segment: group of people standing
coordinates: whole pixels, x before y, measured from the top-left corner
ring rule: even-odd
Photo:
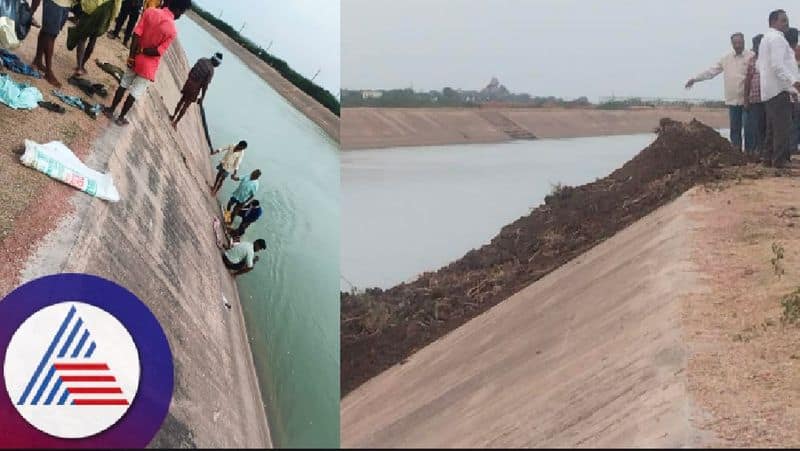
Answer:
[[[800,141],[800,48],[798,44],[798,29],[790,27],[788,16],[784,10],[775,10],[768,15],[769,30],[752,38],[753,51],[745,50],[745,36],[741,33],[736,33],[731,36],[733,52],[725,56],[715,65],[688,81],[685,87],[690,88],[694,83],[716,77],[720,73],[724,74],[725,102],[729,109],[730,125],[730,139],[733,146],[741,150],[744,140],[744,151],[758,157],[765,166],[783,168],[790,160],[792,154],[797,152]]]
[[[44,73],[46,81],[57,87],[62,86],[54,73],[52,63],[55,41],[72,13],[78,23],[69,29],[68,48],[77,48],[75,75],[86,74],[85,65],[93,51],[97,38],[108,32],[108,38],[116,40],[127,22],[122,43],[130,49],[125,70],[110,106],[103,107],[104,114],[118,125],[123,126],[129,123],[127,116],[137,99],[141,98],[155,80],[161,59],[177,36],[175,21],[191,8],[191,0],[32,0],[31,8],[34,12],[42,5],[42,23],[33,65]],[[242,141],[237,144],[212,151],[211,156],[224,150],[224,156],[217,167],[218,171],[214,184],[210,186],[212,195],[216,195],[228,176],[239,183],[227,205],[226,223],[231,225],[234,217],[242,217],[238,228],[229,228],[229,232],[234,239],[233,245],[222,253],[222,261],[236,276],[252,270],[257,259],[255,252],[266,249],[266,242],[262,238],[251,242],[239,240],[249,226],[263,215],[263,211],[259,202],[253,198],[258,190],[261,171],[257,169],[241,179],[237,175],[247,143]],[[170,119],[172,127],[176,127],[190,105],[196,102],[201,105],[217,67],[221,65],[222,53],[217,53],[209,58],[201,58],[191,69],[181,91],[181,97]],[[125,97],[119,117],[113,117]],[[109,31],[111,22],[115,22],[114,29]]]

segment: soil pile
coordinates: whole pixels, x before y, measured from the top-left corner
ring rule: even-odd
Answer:
[[[654,142],[609,176],[578,187],[558,186],[543,204],[529,214],[504,227],[489,244],[467,253],[464,257],[437,271],[425,273],[412,283],[402,284],[387,290],[371,289],[356,295],[342,293],[341,304],[341,390],[342,396],[389,367],[402,361],[414,352],[461,325],[656,209],[676,198],[695,185],[727,178],[760,175],[761,170],[747,164],[747,157],[735,149],[713,129],[695,120],[687,124],[662,118]]]

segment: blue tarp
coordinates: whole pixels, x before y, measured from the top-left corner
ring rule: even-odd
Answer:
[[[32,109],[38,107],[38,102],[43,100],[43,94],[36,88],[26,84],[16,82],[7,74],[0,74],[0,102],[14,109]]]

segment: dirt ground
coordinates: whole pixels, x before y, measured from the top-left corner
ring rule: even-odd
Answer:
[[[746,165],[746,158],[711,128],[696,121],[686,124],[663,119],[655,141],[622,167],[606,177],[579,187],[560,187],[545,199],[545,204],[504,228],[487,245],[467,253],[464,257],[437,271],[425,273],[412,283],[402,284],[387,290],[371,289],[356,295],[342,293],[341,330],[341,382],[343,395],[393,365],[402,362],[415,352],[613,235],[644,216],[678,197],[696,184],[727,178],[758,177],[771,172],[756,165]]]
[[[25,76],[1,69],[18,82],[25,82],[38,88],[46,100],[63,105],[68,111],[62,115],[38,108],[29,111],[15,110],[0,104],[0,188],[0,238],[0,261],[8,262],[0,267],[0,294],[5,294],[17,285],[19,271],[26,257],[39,239],[52,229],[60,216],[70,211],[66,199],[75,189],[53,182],[39,173],[21,165],[15,152],[24,148],[24,138],[43,143],[60,139],[81,158],[85,157],[101,131],[108,127],[108,120],[101,116],[94,120],[80,110],[63,104],[51,92],[53,87],[43,80]],[[123,67],[126,50],[119,41],[111,41],[102,36],[87,67],[88,75],[83,77],[104,84],[109,92],[109,98],[105,99],[95,96],[92,102],[109,104],[118,83],[109,75],[98,68],[94,62],[95,58]],[[75,53],[66,50],[66,28],[71,25],[69,21],[57,40],[53,62],[56,74],[63,84],[61,91],[71,95],[87,98],[77,87],[70,85],[66,81],[75,66]],[[29,65],[34,57],[39,29],[33,28],[20,48],[13,51]],[[41,13],[40,7],[35,16],[40,19]]]
[[[684,325],[692,354],[688,364],[689,389],[697,405],[709,414],[697,426],[714,432],[719,438],[715,445],[730,447],[800,447],[800,324],[790,324],[784,320],[800,313],[800,297],[789,297],[784,308],[781,301],[800,287],[800,170],[795,169],[791,177],[745,180],[717,192],[698,191],[696,198],[698,207],[692,216],[698,227],[693,233],[697,238],[693,259],[702,270],[710,292],[689,298],[684,307]]]
[[[657,127],[661,118],[668,117],[681,121],[689,121],[694,118],[716,128],[727,128],[729,123],[727,110],[702,108],[676,109],[603,110],[579,108],[342,108],[341,136],[342,150],[387,148],[392,147],[505,142],[519,137],[554,138],[569,138],[629,134],[648,133]]]

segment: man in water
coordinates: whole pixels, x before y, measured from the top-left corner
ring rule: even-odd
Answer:
[[[225,151],[223,158],[217,166],[218,172],[214,183],[211,189],[212,195],[216,196],[219,190],[223,184],[226,177],[230,174],[232,179],[236,181],[240,180],[237,174],[239,167],[244,155],[244,151],[247,147],[248,143],[242,139],[238,144],[215,150],[210,155],[215,155],[221,151]]]
[[[43,3],[42,19],[42,27],[39,33],[36,51],[33,62],[33,66],[43,72],[45,80],[55,87],[60,88],[61,84],[54,74],[52,62],[56,38],[60,33],[67,20],[69,12],[72,7],[76,2],[75,0],[32,0],[31,5],[32,13],[35,13],[41,3]]]
[[[108,33],[108,37],[112,39],[118,39],[123,25],[127,19],[127,23],[123,39],[123,45],[127,47],[135,26],[137,23],[143,7],[143,0],[123,0],[121,7],[120,12],[117,16],[114,29]]]
[[[765,34],[760,44],[757,65],[760,75],[761,97],[765,104],[767,123],[767,133],[764,146],[764,164],[768,166],[783,167],[789,156],[792,120],[792,105],[790,97],[800,89],[800,75],[794,52],[783,34],[789,29],[789,20],[784,10],[775,10],[769,14],[769,29]]]
[[[686,88],[690,88],[697,82],[711,79],[724,72],[724,80],[725,102],[729,109],[730,131],[730,140],[733,146],[741,150],[742,146],[742,131],[744,119],[744,86],[748,63],[754,53],[745,49],[744,34],[736,33],[731,36],[731,43],[734,51],[724,57],[716,64],[704,72],[688,80]]]
[[[255,253],[266,249],[266,243],[264,239],[258,239],[252,242],[243,241],[235,244],[229,249],[222,254],[222,259],[227,269],[229,269],[234,277],[250,272],[254,268],[254,264],[259,260]]]
[[[260,170],[257,169],[240,181],[239,185],[232,195],[228,202],[226,210],[231,211],[232,208],[231,218],[237,216],[243,205],[252,200],[259,187],[259,182],[258,180],[261,174]]]
[[[238,228],[234,230],[231,230],[231,237],[236,238],[241,237],[246,231],[246,229],[263,215],[263,211],[258,200],[253,200],[245,204],[244,204],[238,213],[242,220]]]
[[[745,133],[745,150],[751,154],[757,154],[763,143],[766,132],[765,106],[761,99],[760,82],[760,75],[757,68],[758,52],[758,48],[763,37],[763,34],[758,34],[752,39],[754,56],[748,64],[746,80],[745,81],[745,99],[744,108],[746,112]]]
[[[200,58],[191,69],[189,73],[186,81],[181,91],[182,96],[175,108],[175,112],[170,117],[173,128],[176,128],[178,123],[182,118],[190,105],[196,101],[201,106],[207,92],[208,87],[214,75],[214,69],[221,64],[222,54],[218,52],[210,58]]]
[[[104,107],[104,113],[109,119],[113,119],[114,114],[126,92],[129,93],[121,112],[115,123],[120,126],[129,124],[126,116],[137,99],[144,95],[150,84],[154,81],[161,58],[175,38],[177,34],[174,21],[191,7],[191,0],[172,0],[167,8],[149,8],[144,11],[140,20],[135,29],[126,71],[116,92],[111,107]]]

